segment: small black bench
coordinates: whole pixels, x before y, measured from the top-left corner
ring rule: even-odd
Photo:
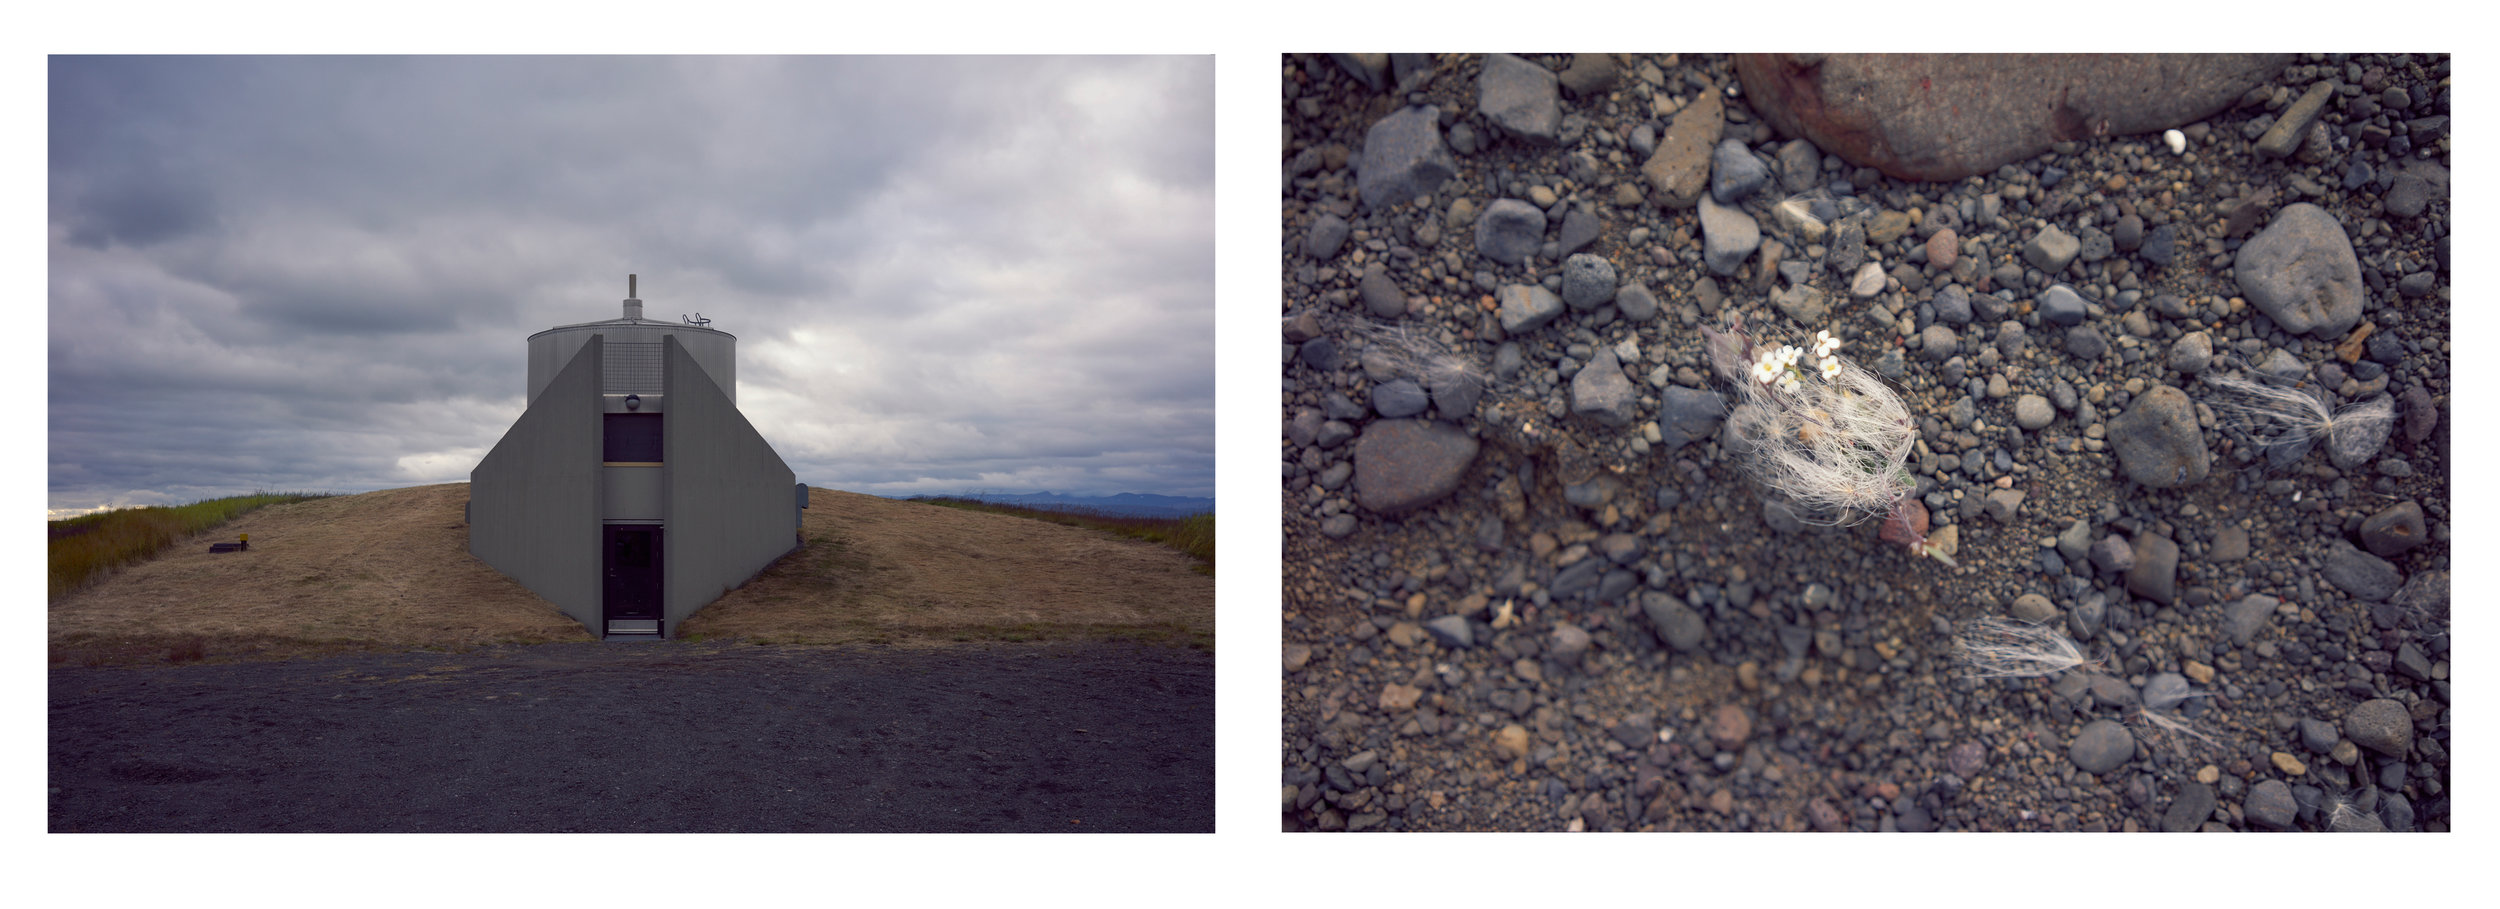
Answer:
[[[211,554],[241,551],[248,551],[248,542],[217,542],[211,544],[210,550]]]

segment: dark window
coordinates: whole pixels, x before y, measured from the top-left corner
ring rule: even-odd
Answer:
[[[605,421],[603,461],[611,462],[662,462],[661,414],[609,413],[604,415]]]

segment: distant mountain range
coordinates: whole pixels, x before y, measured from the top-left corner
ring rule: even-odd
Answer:
[[[942,496],[917,495],[900,498],[914,499],[935,498],[956,498],[1042,509],[1080,509],[1120,515],[1155,517],[1173,517],[1215,512],[1215,500],[1211,498],[1179,497],[1150,494],[1123,493],[1105,497],[1068,496],[1049,492],[1027,494],[975,493]]]

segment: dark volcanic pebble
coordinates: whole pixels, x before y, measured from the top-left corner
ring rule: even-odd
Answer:
[[[1462,430],[1447,424],[1414,420],[1382,420],[1368,425],[1354,445],[1354,485],[1358,499],[1365,508],[1381,514],[1395,514],[1426,505],[1453,491],[1477,452],[1478,442]]]

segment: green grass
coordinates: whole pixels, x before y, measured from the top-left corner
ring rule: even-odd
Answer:
[[[1215,556],[1215,516],[1211,512],[1176,518],[1145,517],[1111,514],[1083,508],[1041,509],[947,497],[916,499],[924,503],[975,511],[1009,515],[1108,532],[1122,537],[1163,545],[1188,555],[1199,562],[1195,569],[1210,576],[1214,576]]]
[[[149,558],[172,545],[261,507],[327,497],[323,494],[262,492],[249,495],[212,499],[179,506],[151,506],[116,510],[48,522],[49,599],[55,599],[74,591],[114,569]]]

